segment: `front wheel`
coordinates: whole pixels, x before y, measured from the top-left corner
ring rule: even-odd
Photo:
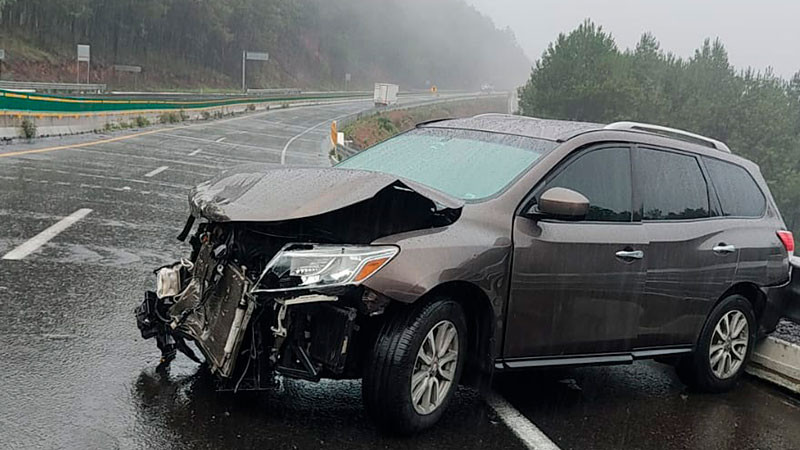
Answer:
[[[466,320],[461,306],[449,298],[440,298],[434,301],[418,306],[413,306],[387,320],[378,335],[372,353],[367,360],[362,387],[362,393],[367,411],[381,428],[403,434],[418,432],[435,424],[443,414],[457,387],[465,357],[467,338]]]
[[[751,303],[745,298],[739,295],[732,295],[722,300],[712,311],[701,333],[693,354],[680,361],[677,370],[680,379],[690,387],[701,391],[712,392],[723,392],[731,389],[744,371],[754,346],[757,326]]]

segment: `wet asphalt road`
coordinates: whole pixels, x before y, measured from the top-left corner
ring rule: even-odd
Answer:
[[[246,162],[279,162],[285,144],[300,134],[285,151],[287,164],[327,165],[318,143],[328,131],[328,119],[370,107],[364,101],[257,113],[224,121],[194,124],[97,145],[4,157],[8,153],[127,136],[133,133],[81,136],[0,147],[0,256],[76,210],[89,207],[93,212],[21,261],[0,260],[0,358],[3,374],[0,383],[0,442],[3,448],[482,448],[523,448],[519,440],[473,391],[461,390],[444,421],[433,430],[415,438],[389,438],[378,433],[363,413],[359,382],[327,382],[317,385],[289,380],[273,393],[236,395],[216,393],[207,374],[181,355],[168,371],[155,371],[159,354],[153,342],[140,340],[131,311],[154,281],[150,271],[187,253],[188,248],[174,239],[187,217],[186,193],[190,187],[226,168]],[[655,363],[638,363],[632,366],[582,369],[500,377],[495,384],[499,392],[563,448],[800,448],[800,400],[748,377],[736,391],[717,397],[687,393],[669,368]]]
[[[193,185],[237,164],[252,162],[279,163],[285,145],[294,138],[285,153],[286,164],[328,165],[327,155],[321,153],[320,142],[329,131],[329,119],[371,107],[370,102],[363,101],[256,113],[229,120],[195,124],[97,145],[0,158],[0,256],[80,208],[91,208],[91,213],[22,261],[0,260],[0,358],[3,374],[0,380],[0,447],[5,448],[396,448],[481,448],[495,442],[514,449],[522,446],[509,429],[495,418],[478,396],[466,390],[458,396],[453,412],[436,431],[411,440],[382,437],[363,414],[359,382],[330,382],[319,385],[287,380],[275,393],[234,395],[216,393],[206,373],[181,355],[167,372],[156,372],[159,354],[153,342],[141,340],[131,311],[154,281],[151,270],[188,253],[188,248],[174,239],[188,217],[186,194]],[[137,132],[108,135],[83,135],[0,147],[0,154],[76,144],[131,135]]]

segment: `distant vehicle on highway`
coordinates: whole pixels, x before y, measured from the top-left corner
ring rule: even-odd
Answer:
[[[397,97],[399,90],[399,86],[395,84],[383,83],[375,83],[374,90],[374,104],[377,106],[385,106],[397,103]]]
[[[136,314],[143,337],[155,337],[167,362],[192,339],[225,390],[269,389],[275,374],[307,380],[361,378],[366,414],[384,429],[410,434],[432,426],[443,415],[459,383],[482,387],[494,371],[625,363],[650,357],[675,364],[681,379],[693,388],[717,393],[734,387],[758,339],[774,330],[783,311],[774,294],[789,281],[789,258],[795,247],[756,164],[734,155],[719,141],[674,129],[626,122],[603,125],[492,114],[423,124],[326,169],[245,167],[200,185],[189,195],[192,214],[179,238],[188,238],[194,250],[189,257],[157,270],[157,291],[149,292]]]
[[[493,85],[489,84],[483,84],[481,87],[481,91],[484,93],[489,93],[489,94],[493,93],[495,89]]]

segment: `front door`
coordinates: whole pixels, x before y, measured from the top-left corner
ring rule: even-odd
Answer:
[[[590,211],[584,221],[565,221],[542,217],[516,217],[513,230],[514,248],[509,302],[507,312],[504,354],[505,359],[629,352],[638,330],[639,304],[645,281],[647,242],[643,228],[632,212],[631,151],[624,144],[587,149],[568,159],[533,191],[533,201],[546,190],[553,187],[564,187],[581,193],[590,200]]]

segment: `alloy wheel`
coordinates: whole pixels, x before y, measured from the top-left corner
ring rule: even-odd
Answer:
[[[731,310],[723,315],[718,322],[714,330],[709,348],[709,360],[711,369],[718,379],[727,379],[735,375],[739,370],[744,362],[747,352],[750,338],[748,321],[744,313],[738,310]]]
[[[426,336],[417,354],[411,378],[411,398],[413,406],[417,413],[424,415],[432,413],[442,404],[452,386],[458,363],[458,331],[455,325],[447,320],[442,320],[435,325]]]

